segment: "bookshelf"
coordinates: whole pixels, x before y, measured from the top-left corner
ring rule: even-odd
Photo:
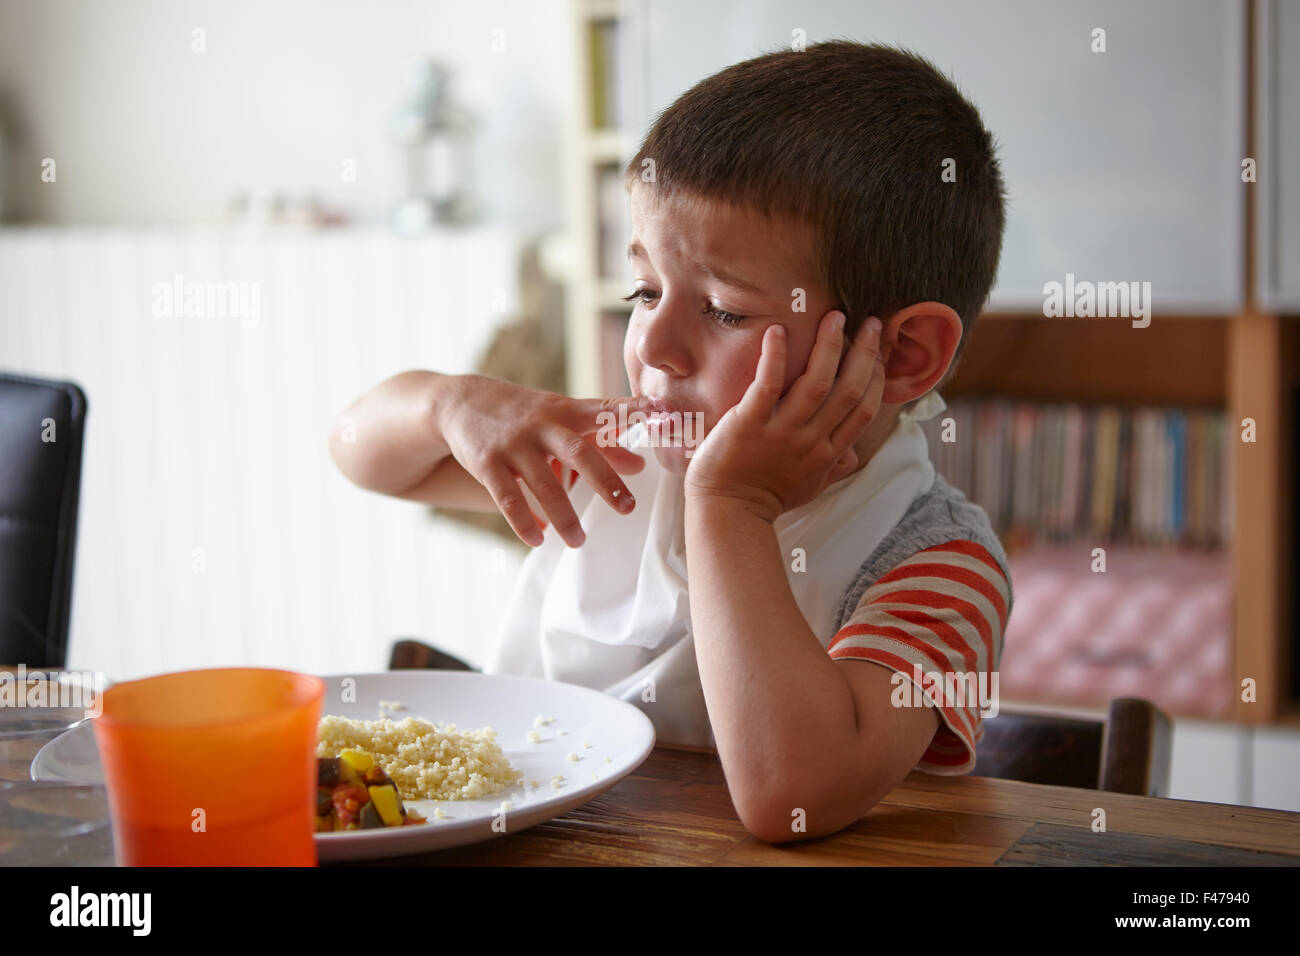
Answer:
[[[1300,666],[1294,650],[1298,599],[1295,590],[1297,519],[1290,492],[1297,487],[1297,444],[1294,439],[1300,380],[1300,329],[1293,315],[1258,293],[1262,238],[1259,191],[1248,187],[1243,218],[1235,240],[1245,276],[1233,307],[1214,314],[1161,315],[1139,337],[1127,334],[1127,324],[1110,321],[1049,319],[1036,312],[986,312],[944,397],[949,403],[985,399],[1129,408],[1180,408],[1221,413],[1232,484],[1227,547],[1220,547],[1230,591],[1227,705],[1209,719],[1240,723],[1300,727]],[[572,267],[567,278],[567,372],[571,395],[622,394],[626,388],[620,346],[630,306],[618,298],[628,290],[610,265],[611,222],[627,223],[602,212],[601,175],[621,168],[644,131],[619,129],[611,57],[619,56],[620,3],[609,0],[571,0],[580,61],[576,74],[580,127],[570,139],[570,208]],[[1270,5],[1250,2],[1241,7],[1245,65],[1241,156],[1256,156],[1267,147],[1256,119],[1277,116],[1268,102],[1259,103],[1271,47],[1261,35]],[[1240,680],[1255,679],[1255,702],[1240,701]],[[1256,441],[1240,441],[1243,418],[1255,421]],[[1172,715],[1207,719],[1205,712],[1171,710]],[[1054,701],[1026,699],[1027,708],[1052,706]],[[623,216],[627,203],[619,184]]]
[[[620,298],[627,293],[622,280],[623,247],[628,239],[625,202],[620,173],[635,144],[617,122],[619,113],[617,73],[622,16],[617,0],[571,0],[574,46],[580,55],[575,77],[576,127],[566,139],[569,221],[573,224],[568,243],[569,258],[566,276],[566,376],[570,394],[586,396],[626,394],[628,387],[621,360],[621,341],[631,307]]]

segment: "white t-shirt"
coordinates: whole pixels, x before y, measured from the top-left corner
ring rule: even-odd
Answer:
[[[541,677],[601,690],[639,707],[653,722],[659,742],[716,749],[697,668],[691,627],[684,532],[684,476],[665,471],[645,443],[645,426],[631,427],[619,442],[640,452],[647,462],[641,474],[622,476],[638,505],[630,515],[619,515],[582,480],[572,488],[571,499],[587,536],[583,547],[571,550],[548,525],[543,543],[527,556],[509,598],[483,672]],[[836,610],[860,566],[935,479],[926,438],[918,424],[947,407],[937,392],[931,392],[909,413],[902,413],[895,429],[865,467],[825,489],[817,499],[780,516],[774,526],[796,604],[825,648],[836,634]]]

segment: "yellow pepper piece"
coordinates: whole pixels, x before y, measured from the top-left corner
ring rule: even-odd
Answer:
[[[396,826],[402,824],[401,802],[396,790],[392,785],[377,785],[368,788],[371,800],[382,820],[386,826]]]
[[[352,749],[345,749],[340,754],[340,759],[346,763],[359,774],[364,774],[374,763],[373,758],[367,753],[363,751]]]

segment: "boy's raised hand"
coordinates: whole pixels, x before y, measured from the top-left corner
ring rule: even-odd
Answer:
[[[853,447],[879,411],[885,378],[881,356],[880,321],[869,317],[848,351],[844,352],[843,314],[834,310],[824,315],[804,372],[782,397],[787,363],[787,346],[783,327],[775,323],[765,330],[756,375],[740,401],[726,412],[689,459],[685,481],[687,497],[715,496],[742,502],[747,510],[772,522],[784,512],[813,500],[824,488],[846,476],[859,464]]]
[[[602,427],[602,412],[617,415],[619,404],[626,404],[627,412],[651,410],[645,398],[575,399],[559,394],[539,391],[481,375],[458,376],[453,394],[438,413],[445,442],[459,464],[487,489],[516,534],[531,547],[542,543],[542,532],[522,492],[520,482],[528,488],[568,547],[579,547],[586,538],[568,495],[551,465],[552,458],[579,473],[589,485],[619,513],[629,513],[636,503],[618,473],[637,474],[644,468],[644,458],[617,445],[605,446],[595,440]]]

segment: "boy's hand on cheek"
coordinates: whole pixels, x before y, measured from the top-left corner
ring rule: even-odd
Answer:
[[[879,411],[884,384],[883,364],[880,360],[880,323],[868,318],[848,352],[843,352],[843,314],[835,310],[824,316],[805,371],[782,397],[787,363],[787,346],[783,328],[776,323],[765,330],[756,376],[739,403],[725,414],[689,459],[685,480],[687,498],[719,498],[740,503],[749,512],[773,522],[780,514],[813,500],[823,489],[851,472],[859,465],[853,447]]]

